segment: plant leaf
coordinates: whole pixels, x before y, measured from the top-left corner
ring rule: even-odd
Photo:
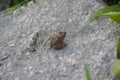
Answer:
[[[18,0],[17,0],[13,0],[13,2],[15,5],[20,3],[19,2]]]
[[[120,5],[115,5],[111,6],[108,6],[104,8],[101,9],[89,18],[88,20],[82,27],[78,32],[79,32],[83,31],[90,22],[99,17],[103,15],[105,15],[105,14],[110,16],[110,14],[106,14],[106,13],[113,12],[120,12]],[[114,20],[117,20],[115,19],[112,18],[114,17],[109,17],[113,19]],[[115,22],[119,22],[118,18],[117,21]],[[112,14],[111,13],[111,15],[112,15]],[[120,17],[119,18],[120,20]]]
[[[33,0],[34,4],[36,1],[37,0]]]
[[[111,12],[103,14],[104,15],[105,15],[110,18],[116,22],[120,24],[120,12]]]
[[[94,20],[96,18],[97,18],[106,13],[113,12],[120,12],[120,5],[112,5],[114,6],[109,6],[99,10],[99,11],[90,17],[88,21],[90,21],[90,22]]]
[[[9,12],[10,11],[14,10],[20,6],[18,3],[17,5],[10,7],[3,11],[5,13]]]
[[[90,74],[90,73],[86,65],[84,65],[85,75],[86,73],[87,80],[92,80]]]
[[[8,8],[3,11],[5,13],[10,12],[8,11],[12,11],[19,7],[25,3],[25,1],[24,1],[20,3]]]
[[[118,38],[117,47],[117,59],[120,59],[120,37]]]

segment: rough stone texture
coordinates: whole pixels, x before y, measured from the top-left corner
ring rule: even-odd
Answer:
[[[102,3],[97,2],[94,0],[37,0],[37,2],[35,3],[30,2],[27,7],[22,7],[16,10],[12,13],[11,12],[6,14],[0,13],[0,80],[86,80],[86,78],[84,72],[84,64],[87,64],[88,66],[93,80],[113,80],[114,76],[111,70],[112,69],[112,65],[114,61],[116,58],[116,42],[118,37],[120,33],[120,27],[110,19],[104,17],[98,18],[100,19],[95,20],[87,26],[87,27],[83,32],[79,33],[77,31],[81,28],[91,15],[97,11],[104,6]],[[54,35],[58,33],[60,31],[66,31],[67,33],[67,37],[66,35],[65,42],[67,43],[67,47],[61,50],[58,50],[50,49],[49,43],[49,39]]]

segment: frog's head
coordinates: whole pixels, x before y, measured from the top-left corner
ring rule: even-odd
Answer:
[[[59,32],[59,37],[61,38],[65,38],[66,34],[66,32]]]
[[[66,32],[59,32],[59,35],[58,35],[60,39],[64,39],[66,35]]]

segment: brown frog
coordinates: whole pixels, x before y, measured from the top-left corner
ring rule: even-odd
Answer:
[[[63,48],[67,46],[64,42],[64,39],[66,35],[66,32],[59,32],[59,34],[55,37],[52,38],[50,42],[50,47],[58,50]]]

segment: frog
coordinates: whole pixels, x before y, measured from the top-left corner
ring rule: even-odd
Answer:
[[[66,36],[66,32],[58,32],[60,33],[56,36],[51,38],[50,43],[50,48],[52,48],[58,50],[62,49],[67,46],[64,42],[65,36]]]

